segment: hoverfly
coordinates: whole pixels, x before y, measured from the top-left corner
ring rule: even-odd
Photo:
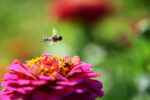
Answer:
[[[43,42],[47,42],[48,41],[52,43],[55,42],[61,41],[62,40],[62,36],[58,35],[60,36],[56,35],[57,33],[56,29],[54,28],[53,27],[52,32],[53,35],[49,37],[45,37],[43,40]]]

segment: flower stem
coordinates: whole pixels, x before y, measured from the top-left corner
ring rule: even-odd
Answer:
[[[93,25],[89,23],[84,23],[86,22],[82,23],[82,26],[81,26],[83,30],[82,33],[81,35],[80,33],[80,38],[78,39],[77,46],[78,44],[77,50],[77,54],[82,58],[80,59],[84,58],[83,53],[85,48],[89,43],[93,42],[93,38],[92,34],[93,30]]]

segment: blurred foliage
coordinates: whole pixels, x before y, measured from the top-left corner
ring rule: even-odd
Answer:
[[[115,11],[113,15],[109,16],[103,20],[98,21],[94,26],[89,26],[85,28],[81,23],[77,23],[69,21],[61,21],[54,20],[53,16],[49,16],[48,6],[51,0],[37,0],[39,1],[31,0],[1,0],[0,3],[0,61],[1,73],[0,77],[2,80],[3,74],[7,71],[6,69],[13,61],[14,59],[18,59],[22,61],[38,56],[42,53],[50,53],[63,56],[68,55],[72,56],[76,55],[80,55],[82,59],[81,60],[91,64],[96,68],[95,71],[101,73],[101,77],[100,79],[103,83],[105,96],[101,99],[96,100],[150,100],[150,84],[146,85],[146,81],[150,82],[150,23],[149,16],[150,6],[149,8],[150,0],[112,0],[115,7]],[[55,43],[51,46],[47,43],[41,42],[42,38],[46,37],[51,35],[52,27],[56,27],[58,34],[63,35],[63,41]],[[144,22],[139,22],[144,20],[142,19],[149,19]],[[145,74],[148,78],[144,78]],[[142,85],[140,84],[142,81]],[[141,86],[145,85],[145,87]]]

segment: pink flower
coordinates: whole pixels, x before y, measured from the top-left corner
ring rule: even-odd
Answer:
[[[56,17],[57,18],[63,20],[68,19],[77,20],[75,19],[79,20],[90,21],[94,21],[98,19],[102,19],[105,16],[110,15],[108,14],[112,13],[112,6],[108,0],[54,0],[50,6],[50,10],[52,11],[52,16]]]
[[[41,56],[26,62],[26,64],[22,64],[21,62],[17,60],[8,68],[12,72],[7,73],[4,78],[2,84],[5,88],[5,90],[1,91],[1,100],[14,100],[18,99],[29,100],[94,100],[98,97],[102,97],[103,95],[102,83],[96,80],[91,79],[94,77],[99,77],[100,75],[96,73],[89,71],[93,69],[92,66],[83,62],[80,62],[80,58],[77,56],[73,57],[72,59],[68,59],[68,56],[61,58],[63,57],[54,56],[46,54],[44,54]]]

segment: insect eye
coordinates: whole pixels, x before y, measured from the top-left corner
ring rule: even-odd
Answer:
[[[60,36],[59,35],[58,40],[62,40],[62,36]]]

